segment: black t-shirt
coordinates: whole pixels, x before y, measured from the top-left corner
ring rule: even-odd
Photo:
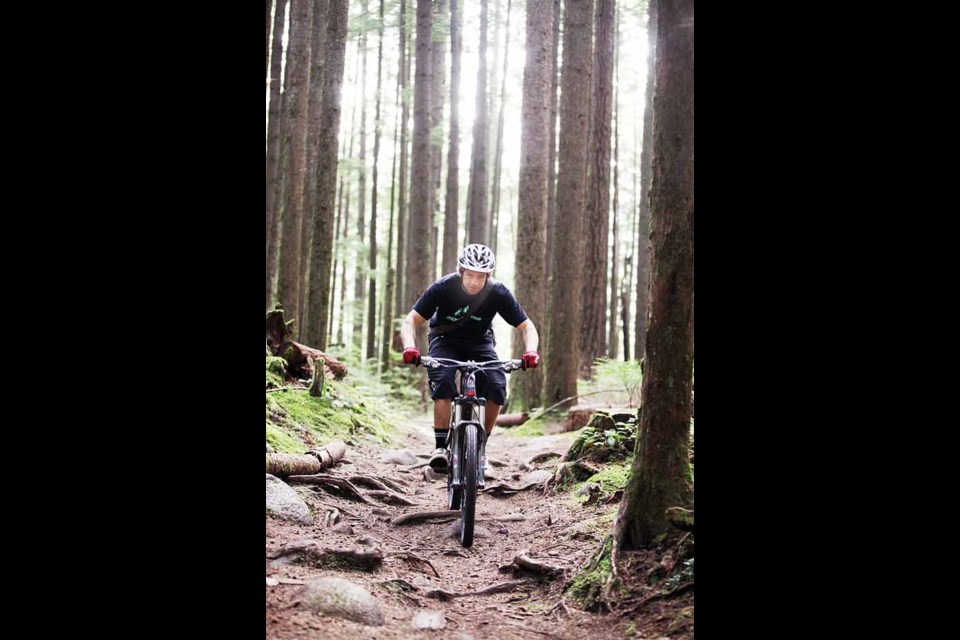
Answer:
[[[491,289],[477,311],[461,326],[444,334],[452,337],[476,340],[494,340],[491,324],[495,314],[499,313],[504,320],[515,327],[524,322],[528,317],[508,288],[500,282],[490,278],[487,284]],[[453,273],[443,277],[432,284],[421,296],[412,309],[422,316],[430,319],[429,324],[430,328],[457,322],[469,309],[475,297],[467,294],[462,285],[459,273]]]

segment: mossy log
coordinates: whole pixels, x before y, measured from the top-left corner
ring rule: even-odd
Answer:
[[[313,361],[322,360],[325,366],[324,374],[335,380],[341,380],[347,373],[347,368],[344,363],[314,348],[293,341],[291,329],[293,321],[284,322],[283,317],[283,307],[278,303],[275,308],[267,313],[265,329],[266,333],[266,346],[272,355],[284,358],[287,362],[287,371],[289,375],[297,379],[313,379]]]

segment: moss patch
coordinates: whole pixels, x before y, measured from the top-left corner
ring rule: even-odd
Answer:
[[[286,376],[286,363],[282,358],[269,356],[266,359],[266,389],[277,388],[283,386]]]
[[[568,589],[569,595],[587,609],[592,610],[596,608],[600,600],[600,595],[612,572],[611,567],[611,558],[612,540],[608,535],[603,544],[580,573],[575,576]]]
[[[587,481],[589,483],[600,483],[602,491],[609,493],[613,493],[618,490],[625,488],[629,479],[632,461],[628,460],[621,463],[612,464],[605,467],[598,473],[590,477]]]
[[[381,444],[390,444],[393,427],[399,420],[387,407],[376,400],[364,397],[355,389],[343,381],[326,381],[323,397],[311,397],[304,388],[290,388],[266,394],[265,405],[266,440],[278,453],[300,453],[335,439],[348,439],[360,437],[369,437]]]

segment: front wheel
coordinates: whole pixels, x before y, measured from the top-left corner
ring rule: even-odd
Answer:
[[[478,472],[478,454],[477,427],[473,425],[468,425],[464,433],[464,446],[462,460],[462,478],[463,476],[461,507],[461,532],[460,539],[463,547],[470,547],[473,543],[475,511],[477,494]]]

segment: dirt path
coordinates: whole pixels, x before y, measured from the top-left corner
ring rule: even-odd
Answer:
[[[419,506],[367,505],[298,486],[297,491],[316,513],[312,527],[266,518],[266,555],[296,540],[312,539],[332,548],[357,548],[359,539],[370,536],[385,555],[382,567],[374,572],[325,569],[266,561],[267,578],[301,580],[318,577],[342,577],[362,586],[377,599],[386,623],[381,627],[372,627],[311,612],[296,604],[302,585],[282,583],[266,587],[266,638],[397,639],[439,637],[466,640],[541,638],[621,638],[630,620],[585,612],[562,600],[562,586],[588,559],[608,530],[613,506],[580,506],[565,493],[544,495],[536,488],[506,497],[479,494],[474,545],[465,550],[456,538],[448,536],[452,523],[420,523],[394,527],[389,520],[404,513],[444,510],[446,497],[445,479],[426,481],[419,469],[381,462],[382,448],[361,444],[348,448],[348,463],[333,469],[336,474],[367,474],[389,478],[405,487],[404,496]],[[528,473],[519,466],[540,452],[565,452],[573,438],[573,433],[527,438],[511,436],[508,430],[498,428],[487,444],[488,457],[506,465],[487,469],[496,479],[487,481],[488,487],[501,482],[517,485],[514,475]],[[499,571],[522,550],[529,550],[529,555],[565,569],[564,575],[552,580]],[[404,427],[394,448],[407,448],[416,455],[433,449],[431,425],[422,422]],[[513,591],[441,601],[424,595],[431,590],[463,593],[522,578],[529,581]],[[443,631],[415,629],[411,620],[423,609],[443,612],[447,626]],[[336,533],[322,526],[323,514],[328,507],[338,507],[354,533]],[[479,517],[522,515],[523,521],[479,520]],[[537,469],[554,469],[557,458],[530,465]],[[391,580],[402,580],[417,589],[402,593]],[[426,564],[403,556],[407,551],[431,562],[439,576]],[[691,625],[685,633],[671,638],[693,637]],[[637,636],[659,638],[661,634]]]

